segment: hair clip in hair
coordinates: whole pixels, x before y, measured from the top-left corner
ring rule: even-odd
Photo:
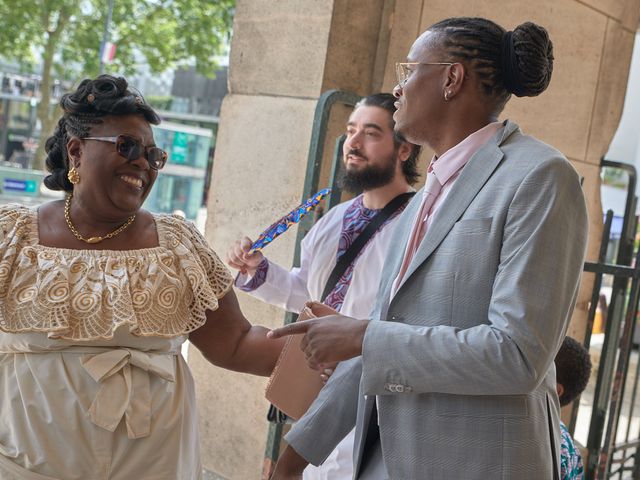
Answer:
[[[143,105],[144,103],[144,102],[141,96],[136,95],[135,98],[135,103],[138,105]]]
[[[95,101],[95,95],[92,93],[91,93],[87,95],[87,101],[90,105],[91,104]]]

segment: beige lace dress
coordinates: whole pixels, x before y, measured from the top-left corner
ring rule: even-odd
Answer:
[[[0,479],[5,480],[184,480],[201,479],[201,467],[193,380],[179,349],[189,332],[204,324],[206,310],[216,310],[219,300],[230,289],[233,281],[229,272],[192,225],[174,216],[155,215],[159,247],[127,251],[61,249],[38,245],[37,210],[14,205],[0,207]]]

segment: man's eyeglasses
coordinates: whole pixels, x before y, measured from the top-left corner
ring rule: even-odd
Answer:
[[[141,155],[146,159],[151,169],[158,170],[162,169],[166,163],[168,155],[165,151],[155,146],[144,146],[140,140],[131,136],[122,134],[115,137],[86,137],[82,140],[93,140],[114,143],[117,153],[129,161],[137,160]]]
[[[396,62],[396,73],[399,86],[403,86],[407,81],[415,69],[419,65],[452,65],[455,63],[447,62],[406,62],[402,63]]]

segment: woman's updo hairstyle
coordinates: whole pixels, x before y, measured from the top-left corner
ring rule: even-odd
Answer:
[[[84,138],[90,135],[90,131],[92,126],[103,122],[103,117],[110,116],[141,115],[150,123],[156,125],[160,123],[160,118],[139,93],[128,88],[128,83],[124,78],[107,75],[101,75],[94,79],[86,79],[82,81],[74,92],[63,95],[59,103],[63,113],[56,126],[52,136],[48,138],[45,145],[47,170],[51,173],[44,180],[45,186],[52,190],[63,190],[69,192],[73,190],[73,186],[68,179],[69,163],[67,153],[67,143],[71,137]]]
[[[507,32],[501,27],[488,19],[460,17],[443,20],[431,26],[429,30],[438,33],[437,42],[453,62],[463,62],[474,71],[480,83],[483,92],[488,96],[495,98],[498,105],[503,107],[511,93],[519,97],[528,96],[537,96],[546,89],[550,81],[553,68],[553,46],[547,31],[542,27],[530,22],[522,23],[511,32]]]

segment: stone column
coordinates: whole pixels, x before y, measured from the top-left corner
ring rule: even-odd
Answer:
[[[365,95],[371,91],[381,20],[385,11],[383,0],[326,0],[298,1],[241,0],[237,2],[229,70],[229,94],[223,102],[208,208],[207,239],[221,256],[233,242],[243,234],[255,237],[261,230],[300,202],[304,183],[315,107],[321,93],[333,88]],[[207,363],[195,349],[190,348],[189,361],[195,377],[199,407],[203,459],[206,469],[228,479],[253,479],[259,477],[263,460],[267,428],[266,415],[268,404],[264,398],[265,379],[224,371]],[[284,317],[282,310],[257,302],[239,291],[240,307],[251,322],[273,327],[281,325]],[[283,235],[264,252],[270,259],[286,267],[291,267],[296,234],[295,229]],[[349,109],[336,107],[333,113],[325,151],[330,157],[336,137],[343,128]],[[323,176],[326,180],[328,162],[324,162]]]

